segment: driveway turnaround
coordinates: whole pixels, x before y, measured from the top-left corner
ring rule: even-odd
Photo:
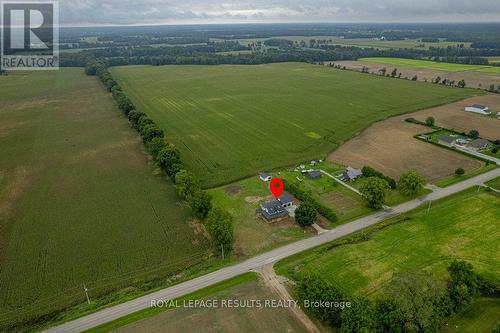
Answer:
[[[138,298],[119,305],[112,306],[94,313],[49,329],[45,332],[55,333],[64,332],[80,332],[112,321],[135,312],[149,308],[152,300],[172,300],[247,272],[261,270],[264,266],[275,263],[280,260],[293,255],[333,241],[350,234],[361,230],[398,215],[405,213],[430,202],[441,199],[475,186],[480,186],[490,180],[500,177],[500,168],[491,171],[449,187],[437,190],[421,198],[409,201],[393,208],[389,211],[382,211],[343,225],[314,237],[296,242],[259,255],[242,262],[173,286]]]

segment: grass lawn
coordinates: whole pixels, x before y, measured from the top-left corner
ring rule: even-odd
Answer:
[[[432,204],[432,210],[427,214],[427,207],[423,207],[393,219],[362,233],[363,237],[353,236],[358,242],[346,244],[344,239],[294,256],[277,263],[277,267],[279,274],[295,278],[308,271],[319,274],[347,292],[362,295],[375,295],[390,281],[394,273],[416,270],[423,270],[433,273],[437,278],[444,279],[447,275],[446,268],[451,260],[456,258],[466,260],[472,264],[478,272],[500,280],[500,253],[498,249],[498,240],[500,236],[500,196],[483,190],[478,193],[474,188]]]
[[[465,333],[490,333],[496,326],[500,324],[500,299],[498,298],[490,299],[492,298],[482,298],[474,301],[464,310],[460,313],[452,317],[445,327],[441,331],[441,333],[450,333],[454,332]]]
[[[309,230],[305,231],[292,219],[269,224],[256,214],[256,209],[260,208],[260,203],[273,198],[269,190],[269,184],[263,182],[256,176],[251,178],[229,185],[209,190],[214,199],[214,203],[223,207],[229,211],[234,218],[235,238],[235,253],[240,256],[247,256],[256,254],[286,243],[314,235]]]
[[[363,61],[385,63],[391,65],[417,68],[426,69],[430,69],[446,71],[452,72],[473,71],[478,71],[488,73],[500,73],[500,67],[496,67],[485,65],[473,65],[459,64],[439,62],[430,61],[426,60],[410,59],[398,58],[376,57],[377,58],[362,58],[358,60]]]
[[[189,209],[180,204],[173,186],[154,166],[143,151],[141,140],[117,109],[97,78],[85,76],[82,69],[63,69],[53,72],[12,72],[7,76],[0,76],[0,210],[0,324],[9,324],[55,311],[85,300],[83,284],[87,286],[92,298],[116,289],[138,285],[149,279],[176,273],[185,267],[202,261],[208,253],[208,242],[187,224],[191,214]]]
[[[220,305],[225,300],[237,300],[241,302],[260,301],[263,305],[266,300],[279,300],[279,298],[260,281],[255,273],[248,273],[241,276],[204,289],[176,301],[179,307],[168,310],[164,309],[149,309],[120,319],[87,332],[97,333],[102,332],[144,332],[160,331],[167,332],[191,332],[195,331],[216,332],[305,332],[304,327],[291,310],[283,308],[229,308],[221,306],[214,308],[188,308],[183,306],[185,300],[218,300]]]
[[[324,156],[374,122],[394,115],[411,112],[450,102],[478,94],[478,91],[430,85],[424,83],[398,80],[307,64],[290,63],[248,66],[131,66],[111,68],[112,73],[136,105],[137,109],[146,113],[165,129],[167,138],[179,147],[187,167],[203,178],[203,184],[207,187],[225,184],[254,175],[263,170],[271,170]]]
[[[498,178],[497,178],[485,184],[495,189],[500,190],[500,177]]]

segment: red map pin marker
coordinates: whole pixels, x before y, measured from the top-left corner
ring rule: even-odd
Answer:
[[[282,194],[284,190],[284,184],[283,180],[278,178],[274,178],[270,183],[270,189],[274,196],[278,199]]]

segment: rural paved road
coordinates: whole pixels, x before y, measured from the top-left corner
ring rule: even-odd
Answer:
[[[414,209],[429,202],[444,198],[464,190],[484,183],[500,176],[500,167],[489,172],[467,180],[455,185],[435,191],[424,197],[407,202],[395,207],[389,211],[378,212],[374,214],[340,226],[334,229],[314,237],[302,240],[259,255],[242,262],[173,286],[138,298],[125,303],[113,306],[50,329],[44,332],[56,333],[63,332],[80,332],[144,309],[149,308],[152,300],[172,300],[247,272],[256,271],[267,265],[271,264],[290,256],[332,241],[352,233],[356,232],[390,218]]]

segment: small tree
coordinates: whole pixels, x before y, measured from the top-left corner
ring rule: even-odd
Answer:
[[[451,278],[451,282],[449,288],[449,295],[454,307],[455,311],[459,310],[468,304],[469,304],[473,297],[478,294],[480,285],[478,276],[473,270],[473,266],[465,261],[454,260],[447,269]]]
[[[473,139],[478,139],[479,137],[479,131],[475,129],[471,129],[468,135],[468,136]]]
[[[460,167],[461,168],[457,168],[455,172],[455,173],[457,176],[461,176],[465,174],[465,170],[464,169]]]
[[[233,221],[232,217],[228,212],[221,208],[216,207],[211,209],[207,217],[205,224],[208,232],[211,237],[212,245],[219,251],[223,251],[226,253],[232,249],[234,237]]]
[[[169,147],[164,148],[158,153],[157,160],[158,165],[164,170],[169,177],[174,177],[176,173],[182,169],[182,164],[180,158],[180,152],[176,148],[172,146],[167,146]]]
[[[193,173],[185,170],[180,170],[175,176],[175,182],[178,193],[181,197],[185,199],[189,199],[197,192],[201,190],[201,187],[198,180],[196,178]]]
[[[377,209],[381,208],[385,201],[387,191],[389,188],[387,181],[377,177],[369,177],[362,185],[360,191],[365,199],[368,203],[370,207]]]
[[[426,120],[426,125],[430,127],[433,127],[435,124],[435,118],[430,116],[431,117],[427,117]]]
[[[400,179],[398,183],[398,187],[402,193],[408,196],[412,196],[418,194],[422,189],[425,184],[425,180],[416,170],[411,170],[401,175]]]
[[[418,80],[418,76],[416,75],[414,75],[411,80],[413,81],[417,81]]]
[[[368,299],[364,298],[356,298],[351,302],[353,306],[345,308],[342,312],[341,317],[341,333],[374,332],[375,324],[375,316],[374,309],[371,303]]]
[[[155,137],[150,141],[146,143],[146,146],[149,151],[155,160],[157,159],[159,152],[163,149],[167,147],[167,143],[165,141],[163,137]]]
[[[190,200],[190,204],[193,212],[197,218],[201,219],[205,219],[212,207],[212,196],[205,191],[196,191],[192,196]]]
[[[393,78],[397,76],[397,72],[398,73],[396,68],[395,67],[391,73],[391,77],[393,77]]]
[[[295,211],[295,218],[298,223],[303,227],[311,225],[315,223],[317,218],[317,211],[315,206],[311,203],[306,201],[301,204],[299,208]]]

